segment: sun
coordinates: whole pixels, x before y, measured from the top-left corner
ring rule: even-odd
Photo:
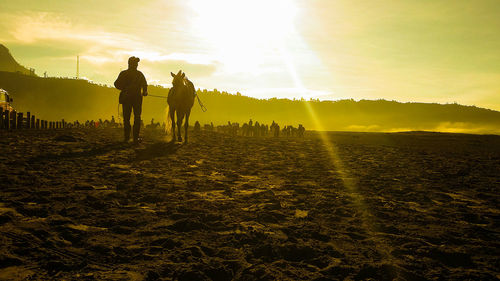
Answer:
[[[258,71],[263,59],[285,48],[287,42],[295,32],[295,21],[298,10],[295,0],[189,0],[189,6],[194,12],[194,16],[190,20],[192,33],[200,39],[200,44],[205,44],[204,48],[209,48],[214,55],[231,71],[240,71],[245,72]]]

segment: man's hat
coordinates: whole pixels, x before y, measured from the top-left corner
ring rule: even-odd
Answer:
[[[141,60],[137,57],[133,56],[129,58],[128,61],[129,64],[133,63],[137,63]]]

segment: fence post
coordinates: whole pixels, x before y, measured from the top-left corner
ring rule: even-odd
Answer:
[[[12,111],[10,115],[12,116],[10,117],[14,117],[11,120],[12,124],[11,125],[11,129],[17,129],[17,113],[14,109],[14,111]]]
[[[31,117],[30,124],[30,128],[34,129],[36,128],[35,125],[35,115],[32,115]]]
[[[36,129],[40,129],[40,119],[36,119],[36,126],[35,124]]]
[[[62,120],[62,128],[65,128],[66,126],[65,120],[63,118]]]
[[[24,113],[20,112],[18,113],[17,114],[17,129],[22,129],[23,127],[23,114]]]
[[[28,112],[26,114],[26,128],[29,129],[31,128],[31,114],[32,113]]]
[[[10,111],[8,110],[7,109],[4,113],[4,125],[5,129],[10,129]]]

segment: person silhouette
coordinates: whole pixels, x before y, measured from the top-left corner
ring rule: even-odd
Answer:
[[[129,142],[131,127],[130,121],[132,109],[134,113],[133,140],[136,145],[139,141],[139,135],[141,124],[141,117],[143,96],[147,96],[147,83],[144,74],[137,70],[140,59],[133,56],[128,59],[128,69],[121,72],[120,73],[114,84],[117,89],[121,91],[119,101],[123,108],[124,138],[125,142]]]

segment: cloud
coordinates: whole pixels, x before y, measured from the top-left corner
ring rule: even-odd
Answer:
[[[61,14],[46,12],[29,12],[22,14],[0,14],[5,21],[2,25],[6,25],[6,30],[10,30],[7,35],[1,38],[4,41],[13,42],[17,45],[34,46],[44,45],[44,53],[51,49],[53,50],[50,58],[46,53],[44,60],[75,62],[76,55],[80,55],[81,68],[83,72],[86,64],[90,73],[86,73],[90,79],[103,79],[109,83],[115,74],[111,74],[110,69],[121,69],[126,68],[128,56],[137,56],[141,58],[141,66],[143,70],[147,70],[150,77],[154,80],[170,83],[169,72],[182,68],[191,77],[200,77],[207,76],[215,72],[219,64],[215,59],[207,55],[197,53],[175,52],[166,53],[162,52],[161,46],[152,46],[147,44],[137,36],[116,32],[111,32],[98,28],[74,23],[71,19]],[[58,50],[58,46],[71,46],[74,53],[69,55],[67,51],[62,55]]]
[[[21,15],[16,14],[10,15],[2,14],[2,18],[6,21],[10,23],[9,33],[12,41],[20,43],[31,44],[40,42],[53,41],[73,42],[75,41],[87,44],[98,44],[102,46],[117,46],[133,42],[138,39],[129,35],[118,33],[112,33],[97,29],[91,29],[81,25],[76,25],[68,18],[60,14],[47,12],[31,12]]]
[[[497,15],[500,8],[495,1],[482,1],[476,5],[471,5],[466,1],[375,1],[343,0],[333,1],[311,0],[292,0],[299,5],[294,26],[297,30],[287,36],[286,41],[281,35],[267,39],[283,38],[283,48],[290,53],[286,56],[280,55],[282,51],[271,48],[270,40],[246,40],[254,38],[237,28],[230,19],[236,14],[227,9],[219,18],[201,9],[201,18],[196,15],[187,1],[176,0],[128,1],[90,1],[83,6],[75,1],[50,1],[50,5],[36,0],[22,1],[8,0],[1,3],[0,42],[6,43],[21,64],[58,76],[75,76],[76,55],[80,55],[80,74],[100,83],[113,83],[119,70],[127,67],[127,58],[132,55],[141,57],[140,67],[150,80],[170,85],[169,72],[183,69],[198,86],[243,93],[259,97],[293,97],[374,99],[383,98],[390,100],[471,104],[500,110],[499,54],[500,41],[497,36],[500,19]],[[252,14],[238,6],[233,8],[251,18]],[[295,67],[292,76],[283,61]],[[228,36],[228,30],[236,32],[243,38]],[[249,24],[251,30],[256,31],[254,24]]]

